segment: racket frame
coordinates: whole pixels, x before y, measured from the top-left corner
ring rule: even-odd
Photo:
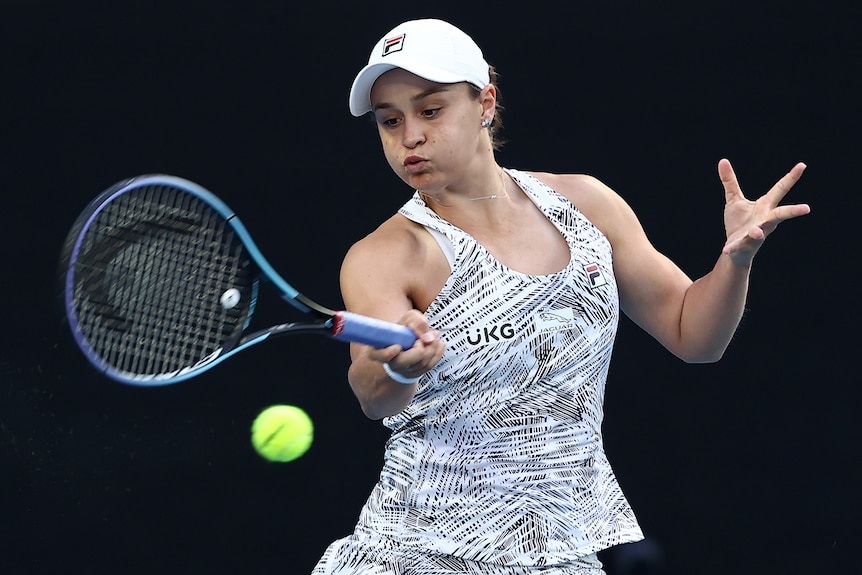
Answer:
[[[337,311],[321,305],[302,294],[281,276],[262,254],[245,226],[230,207],[213,193],[196,183],[180,177],[162,174],[148,174],[124,180],[107,189],[91,202],[75,223],[64,247],[63,262],[63,307],[73,338],[90,363],[109,378],[123,383],[141,386],[153,386],[173,384],[195,377],[209,370],[228,358],[273,336],[310,334],[325,335],[337,340],[358,342],[380,347],[397,343],[404,348],[411,347],[416,338],[410,328],[344,311]],[[248,314],[239,339],[230,347],[228,342],[194,364],[168,373],[142,375],[121,370],[105,361],[89,342],[80,325],[74,303],[75,279],[75,265],[87,231],[101,212],[119,196],[141,187],[153,185],[170,186],[186,191],[212,208],[229,224],[257,268]],[[245,334],[255,312],[260,279],[274,286],[282,298],[298,310],[315,318],[311,321],[278,324],[249,334]]]

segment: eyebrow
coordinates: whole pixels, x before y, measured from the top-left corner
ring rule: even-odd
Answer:
[[[427,97],[437,93],[449,91],[451,89],[451,85],[447,84],[434,85],[428,89],[423,91],[411,98],[411,100],[414,104],[422,100]],[[372,111],[377,111],[377,110],[393,108],[396,105],[386,102],[382,102],[372,107]]]

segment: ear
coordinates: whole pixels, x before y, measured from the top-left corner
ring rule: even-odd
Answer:
[[[497,91],[495,85],[488,83],[480,92],[478,100],[482,108],[482,117],[492,121],[496,112]]]

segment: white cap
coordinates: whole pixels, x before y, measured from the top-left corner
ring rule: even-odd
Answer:
[[[357,74],[351,89],[349,103],[351,113],[358,117],[371,110],[370,94],[374,82],[385,72],[395,68],[400,68],[432,82],[445,83],[467,82],[482,89],[490,82],[489,67],[476,43],[460,29],[444,21],[433,19],[422,19],[405,22],[397,26],[377,42],[369,58],[368,64]]]

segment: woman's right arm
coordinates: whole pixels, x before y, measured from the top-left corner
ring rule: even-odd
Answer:
[[[395,216],[365,238],[353,245],[346,255],[341,268],[340,279],[342,295],[346,309],[353,312],[406,325],[416,333],[418,339],[411,349],[403,350],[397,345],[378,349],[355,343],[350,344],[351,365],[348,372],[348,381],[366,416],[372,419],[380,419],[400,412],[411,402],[416,390],[416,383],[407,384],[396,381],[385,372],[384,363],[399,377],[415,379],[433,367],[442,356],[445,345],[438,332],[432,329],[420,311],[416,310],[412,296],[414,283],[423,281],[423,239],[403,216]]]

